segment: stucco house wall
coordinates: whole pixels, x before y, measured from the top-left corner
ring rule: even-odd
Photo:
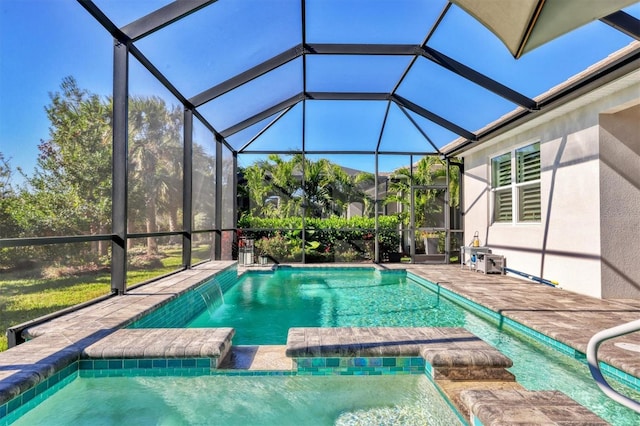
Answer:
[[[557,282],[566,290],[597,297],[625,297],[640,298],[640,169],[640,72],[635,72],[542,115],[520,126],[463,153],[465,166],[463,207],[465,236],[468,240],[478,230],[482,244],[490,247],[494,253],[505,255],[509,268]],[[491,223],[490,159],[499,154],[540,141],[541,171],[541,204],[542,218],[540,223],[515,224]]]
[[[632,103],[632,107],[625,105],[600,115],[600,174],[602,183],[600,187],[600,199],[602,274],[602,298],[640,298],[640,142],[640,105]]]

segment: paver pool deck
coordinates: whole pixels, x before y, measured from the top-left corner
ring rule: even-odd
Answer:
[[[456,265],[383,264],[373,266],[382,269],[404,269],[550,337],[584,353],[589,340],[596,332],[640,318],[640,300],[630,299],[601,300],[503,275],[487,275],[463,269]],[[210,262],[132,290],[125,295],[115,297],[30,329],[29,333],[34,339],[0,354],[0,405],[55,373],[55,371],[81,357],[94,357],[100,341],[140,316],[156,305],[184,292],[214,273],[233,266],[234,262]],[[289,369],[292,363],[285,355],[286,346],[232,348],[228,357],[217,367],[253,370],[276,370]],[[599,359],[635,377],[640,377],[640,331],[602,343],[599,352]],[[194,334],[196,341],[189,351],[196,353],[206,347],[206,354],[223,358],[229,348],[222,352],[203,336]],[[149,353],[149,347],[142,349],[144,355],[166,356],[168,350],[175,350],[177,336],[172,336],[165,349],[159,341]],[[216,338],[225,344],[232,338],[233,332]],[[467,394],[468,404],[479,404],[473,395]]]

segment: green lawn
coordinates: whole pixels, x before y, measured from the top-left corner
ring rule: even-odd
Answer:
[[[102,271],[55,278],[42,278],[39,273],[3,273],[0,278],[0,329],[3,333],[0,337],[0,352],[7,349],[6,329],[50,313],[91,300],[98,297],[109,294],[111,291],[109,271]],[[162,265],[151,269],[130,269],[127,274],[127,285],[130,286],[179,269],[182,261],[180,249],[163,250]]]

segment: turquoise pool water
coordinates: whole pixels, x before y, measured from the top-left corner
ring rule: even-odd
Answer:
[[[224,303],[217,301],[188,324],[189,327],[236,327],[235,344],[285,344],[288,327],[301,326],[453,326],[464,327],[502,352],[515,362],[510,370],[521,384],[531,390],[560,390],[614,425],[639,425],[638,415],[607,398],[597,387],[584,363],[556,351],[537,341],[502,327],[494,321],[483,318],[468,311],[439,294],[426,288],[405,275],[395,271],[386,273],[372,270],[338,270],[305,268],[276,270],[273,274],[247,273],[224,294]],[[626,394],[640,400],[640,393],[611,381]]]
[[[263,376],[151,377],[77,378],[17,421],[14,425],[164,425],[293,425],[438,425],[447,426],[461,424],[425,375],[406,375],[402,376],[367,376],[355,377],[333,376]]]
[[[224,293],[224,303],[216,295],[216,290],[212,288],[210,305],[185,327],[233,327],[237,330],[233,340],[234,345],[285,344],[289,327],[381,326],[463,326],[465,322],[465,312],[406,278],[406,274],[392,271],[381,273],[370,268],[362,269],[341,269],[337,271],[292,268],[276,270],[273,274],[257,273],[246,273],[237,284]]]

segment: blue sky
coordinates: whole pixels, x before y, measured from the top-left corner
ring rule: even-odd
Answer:
[[[49,93],[58,90],[63,77],[73,75],[81,87],[104,96],[110,95],[112,83],[112,39],[75,0],[0,0],[0,150],[13,166],[32,173],[40,140],[48,138],[48,124],[44,109],[49,102]],[[221,0],[212,6],[138,42],[137,46],[188,98],[300,42],[299,1]],[[537,95],[631,42],[630,38],[597,21],[515,60],[492,34],[459,9],[453,6],[428,45],[531,97]],[[311,43],[398,43],[419,44],[445,2],[403,1],[407,8],[398,8],[398,0],[375,0],[364,3],[353,0],[307,0],[307,41]],[[473,131],[514,108],[514,106],[421,58],[397,91],[400,95]],[[310,149],[375,149],[387,103],[343,103],[314,101],[307,103],[306,145]],[[410,59],[403,57],[310,56],[307,61],[308,91],[390,91]],[[233,93],[226,94],[202,107],[201,111],[219,131],[302,90],[302,60],[297,60]],[[395,105],[391,109],[380,149],[410,150],[427,144],[422,136]],[[300,147],[302,138],[301,109],[298,105],[250,147],[257,150],[277,146]],[[161,0],[94,0],[117,25],[122,25],[169,2]],[[162,96],[170,103],[178,103],[134,61],[131,66],[131,93]],[[440,147],[456,136],[414,114],[413,118]],[[228,139],[238,149],[252,136],[248,130]],[[381,170],[392,168],[406,159],[385,157]],[[626,11],[640,17],[639,4]]]

